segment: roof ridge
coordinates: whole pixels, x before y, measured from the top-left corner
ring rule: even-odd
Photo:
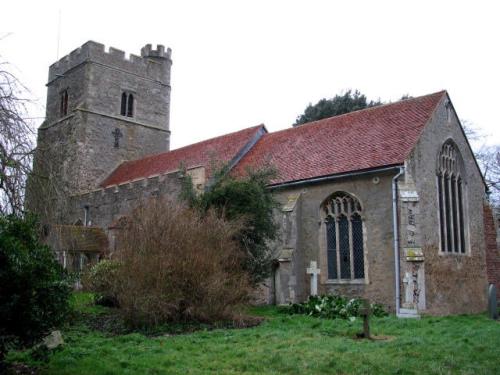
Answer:
[[[302,124],[298,126],[283,129],[279,130],[269,133],[270,134],[276,134],[281,132],[290,131],[301,127],[305,125],[310,126],[314,126],[318,125],[326,120],[337,118],[346,117],[361,112],[374,110],[398,104],[403,102],[414,101],[422,99],[431,96],[439,94],[444,94],[448,92],[445,90],[441,90],[433,93],[423,95],[416,97],[405,99],[401,99],[397,101],[383,104],[371,107],[356,110],[346,113],[317,120]]]
[[[246,128],[236,131],[229,133],[227,133],[190,144],[171,150],[157,153],[149,154],[143,157],[137,159],[129,160],[124,161],[118,165],[118,167],[124,164],[128,163],[132,163],[156,157],[181,150],[185,149],[202,144],[224,137],[229,136],[249,130],[258,128],[262,127],[266,128],[264,124],[260,124],[250,127]]]

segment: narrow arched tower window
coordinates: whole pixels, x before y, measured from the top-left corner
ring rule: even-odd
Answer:
[[[437,188],[439,211],[438,209],[439,216],[440,244],[441,252],[446,253],[466,253],[464,205],[464,184],[463,161],[456,145],[451,140],[444,143],[438,156],[437,165]]]
[[[123,117],[124,116],[126,115],[127,105],[127,94],[124,92],[121,97],[121,108],[120,113]]]
[[[68,111],[68,90],[65,90],[61,92],[60,97],[60,116],[62,117],[67,115]]]
[[[121,96],[120,114],[123,116],[132,117],[134,117],[134,103],[135,99],[133,93],[123,92]]]
[[[127,116],[129,117],[133,117],[134,105],[134,96],[131,94],[128,95],[127,110]]]
[[[328,279],[333,280],[347,280],[362,279],[365,277],[364,264],[364,250],[363,227],[361,212],[361,204],[355,197],[343,192],[336,192],[322,204],[325,215],[328,271]]]

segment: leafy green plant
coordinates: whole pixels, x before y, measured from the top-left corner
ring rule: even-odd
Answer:
[[[84,289],[95,294],[95,302],[98,304],[110,307],[114,307],[118,305],[116,293],[113,283],[115,279],[120,266],[120,264],[116,261],[105,259],[99,262],[85,271],[81,278],[82,284]]]
[[[310,296],[307,302],[292,304],[282,308],[282,311],[292,314],[303,314],[318,317],[332,319],[338,318],[347,319],[360,316],[360,309],[363,303],[361,299],[355,298],[350,299],[345,297],[333,295],[325,295],[321,296]],[[369,306],[371,307],[372,315],[377,317],[386,316],[387,313],[381,304],[373,303]]]
[[[10,343],[16,340],[21,344],[31,344],[64,320],[69,310],[68,300],[71,292],[71,286],[67,275],[55,259],[51,249],[40,242],[37,221],[33,216],[21,217],[12,215],[0,217],[0,358]]]
[[[272,254],[269,243],[276,238],[278,228],[274,220],[273,211],[278,205],[271,192],[267,187],[275,175],[275,171],[271,168],[263,168],[259,170],[247,170],[243,176],[234,176],[228,171],[226,166],[214,166],[210,184],[204,193],[198,195],[194,191],[191,180],[187,177],[184,181],[181,196],[192,207],[205,214],[213,209],[220,217],[232,222],[243,222],[235,236],[244,252],[242,260],[243,269],[249,274],[253,284],[257,284],[269,276],[271,270]]]

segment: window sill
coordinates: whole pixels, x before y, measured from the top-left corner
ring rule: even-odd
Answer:
[[[439,256],[446,257],[451,257],[455,256],[462,257],[469,257],[471,256],[470,252],[461,253],[449,252],[445,252],[439,251]]]
[[[366,280],[364,279],[354,279],[346,280],[348,279],[341,280],[329,279],[324,282],[325,285],[343,285],[347,284],[362,285],[366,284]]]

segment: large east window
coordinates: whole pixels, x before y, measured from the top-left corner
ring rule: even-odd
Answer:
[[[365,275],[364,264],[364,256],[363,223],[361,215],[361,206],[359,201],[349,194],[342,192],[337,192],[330,197],[324,205],[326,231],[328,275],[328,280],[349,280],[364,279]]]
[[[465,222],[463,165],[461,156],[455,144],[451,140],[444,143],[438,156],[437,177],[438,202],[439,210],[440,234],[440,244],[441,252],[446,253],[455,253],[462,254],[466,253]]]

